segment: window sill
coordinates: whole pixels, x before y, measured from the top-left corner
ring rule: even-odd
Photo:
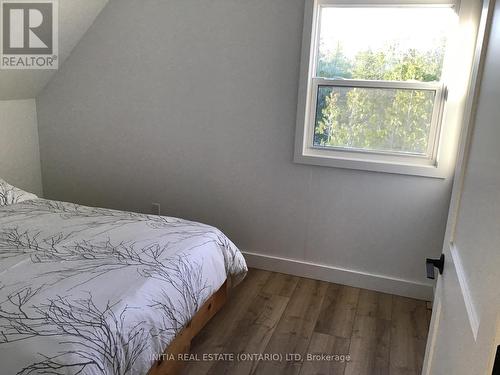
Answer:
[[[409,175],[434,178],[444,179],[448,177],[447,171],[436,162],[424,158],[392,155],[378,155],[370,153],[343,151],[307,149],[295,153],[294,158],[295,163],[321,166],[339,168],[369,171],[396,174]]]

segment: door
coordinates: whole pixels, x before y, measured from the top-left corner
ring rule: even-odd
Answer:
[[[482,50],[481,58],[476,60],[474,68],[478,83],[472,91],[470,119],[466,135],[462,143],[454,186],[443,251],[445,258],[444,272],[438,278],[429,335],[423,369],[423,375],[491,375],[497,347],[500,343],[500,145],[500,3],[486,0],[480,27],[486,30],[484,39],[478,41],[478,52]]]

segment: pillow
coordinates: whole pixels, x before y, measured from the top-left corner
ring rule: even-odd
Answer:
[[[9,184],[0,178],[0,206],[3,206],[12,204],[17,203],[28,200],[37,199],[38,197],[31,193],[26,192]]]

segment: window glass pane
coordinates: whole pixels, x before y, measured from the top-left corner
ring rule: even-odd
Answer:
[[[366,88],[319,86],[317,94],[317,101],[314,132],[314,146],[325,147],[335,147],[420,154],[426,154],[428,146],[435,92],[427,90],[404,89]]]
[[[403,81],[412,80],[428,82],[440,80],[447,35],[457,15],[451,8],[439,7],[427,8],[423,7],[407,8],[374,7],[370,8],[362,7],[351,8],[345,7],[321,7],[320,28],[316,73],[316,77],[380,80],[392,80]]]

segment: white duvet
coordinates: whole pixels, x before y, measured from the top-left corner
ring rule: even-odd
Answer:
[[[146,374],[153,362],[154,355],[162,352],[173,338],[199,309],[206,299],[230,277],[234,283],[242,279],[248,269],[240,252],[224,234],[211,226],[179,219],[80,206],[75,204],[39,199],[0,207],[0,374]]]

